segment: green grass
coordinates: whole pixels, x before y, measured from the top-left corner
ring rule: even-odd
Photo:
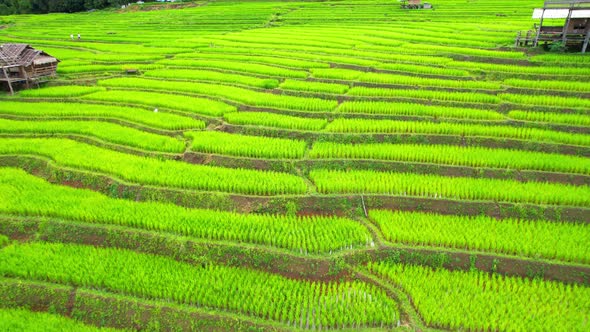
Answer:
[[[0,154],[11,155],[17,154],[42,156],[52,159],[57,165],[98,172],[111,175],[124,180],[146,185],[165,186],[182,189],[218,191],[258,195],[301,194],[306,192],[307,186],[301,178],[285,173],[239,169],[231,169],[213,166],[193,165],[179,161],[158,159],[138,156],[113,151],[65,139],[22,139],[2,138],[0,142]]]
[[[454,102],[490,104],[496,104],[500,103],[500,98],[494,95],[481,93],[467,92],[450,92],[444,91],[422,90],[400,89],[373,88],[367,87],[353,87],[348,91],[348,95],[362,97],[392,97],[430,100]]]
[[[283,158],[292,159],[303,158],[306,150],[306,142],[302,141],[276,138],[272,138],[231,134],[221,132],[209,131],[203,131],[199,132],[186,132],[185,137],[190,138],[192,142],[190,147],[192,151],[240,156],[254,158]]]
[[[286,90],[290,90],[310,92],[324,93],[337,94],[343,94],[347,92],[349,88],[349,86],[343,84],[339,84],[316,82],[306,81],[290,80],[286,80],[280,84],[280,88]]]
[[[465,70],[446,68],[416,65],[404,64],[385,64],[377,66],[380,69],[405,72],[410,73],[424,74],[427,75],[450,76],[465,77],[470,76],[469,72]]]
[[[179,79],[201,81],[221,82],[222,83],[238,84],[262,88],[268,89],[278,87],[279,83],[276,79],[266,79],[249,76],[225,73],[215,71],[201,70],[173,69],[162,69],[158,70],[145,71],[144,76],[148,77],[168,79],[166,78],[175,79]]]
[[[563,76],[567,75],[578,76],[585,76],[590,74],[590,68],[576,68],[561,66],[525,66],[501,64],[474,62],[454,62],[452,67],[463,69],[472,69],[478,71],[486,71],[512,74],[519,75],[525,74],[536,75]]]
[[[578,114],[572,114],[535,112],[517,111],[509,111],[508,116],[514,119],[521,120],[537,122],[541,122],[561,124],[571,125],[590,126],[590,116],[586,115]]]
[[[433,175],[423,175],[408,173],[383,172],[359,170],[351,171],[336,171],[319,169],[310,171],[310,177],[317,186],[319,192],[327,194],[376,194],[426,197],[442,199],[471,200],[490,200],[500,202],[582,206],[590,206],[590,186],[573,186],[561,184],[533,182],[520,182],[512,180],[501,180],[481,178],[455,177],[448,177]]]
[[[535,80],[509,79],[504,81],[504,84],[511,87],[524,88],[530,89],[549,90],[566,91],[579,92],[590,93],[590,88],[587,83],[582,82],[570,81],[557,81]]]
[[[326,126],[325,130],[329,132],[346,133],[381,133],[385,134],[400,133],[434,134],[443,135],[475,136],[504,138],[524,140],[588,146],[590,145],[590,136],[583,134],[578,134],[533,128],[474,124],[465,124],[446,122],[425,122],[386,120],[358,119],[336,119]]]
[[[99,118],[119,120],[143,125],[154,128],[169,130],[192,129],[201,129],[205,127],[205,123],[202,121],[179,115],[162,112],[154,113],[153,110],[148,110],[137,108],[109,105],[86,104],[73,102],[41,102],[29,103],[25,102],[3,101],[0,105],[0,114],[27,117],[34,117],[42,119],[65,118],[65,119],[85,117],[86,118]]]
[[[53,185],[17,169],[0,168],[0,197],[2,201],[0,212],[5,214],[35,217],[54,217],[86,223],[116,225],[169,233],[211,241],[228,241],[242,243],[248,243],[289,250],[295,253],[306,253],[325,254],[353,246],[358,248],[366,247],[371,238],[367,229],[359,223],[349,219],[329,216],[296,217],[292,216],[264,214],[243,214],[200,209],[188,209],[174,205],[154,202],[137,202],[121,199],[114,199],[92,191]]]
[[[241,55],[229,54],[211,53],[213,54],[205,53],[185,53],[177,56],[176,59],[184,59],[199,60],[210,59],[214,60],[241,61],[248,63],[257,63],[302,69],[317,68],[328,68],[330,64],[313,61],[309,61],[279,57],[273,57],[257,55]]]
[[[471,272],[453,271],[416,266],[392,264],[381,262],[368,265],[371,272],[382,277],[405,290],[411,297],[414,304],[427,325],[454,330],[462,329],[469,330],[544,330],[584,330],[587,313],[590,309],[590,288],[582,286],[564,284],[538,279],[533,280],[489,274],[475,271]],[[440,310],[441,306],[447,310]]]
[[[553,259],[563,261],[588,264],[590,260],[590,248],[584,244],[590,242],[590,228],[587,224],[565,223],[538,220],[496,219],[485,216],[468,217],[464,216],[380,210],[371,210],[369,214],[370,218],[375,221],[387,241],[412,245],[423,245],[500,253],[538,258]]]
[[[10,244],[10,240],[7,236],[0,234],[0,247],[7,245],[9,242]]]
[[[581,98],[553,96],[549,95],[533,95],[511,94],[501,94],[498,96],[505,101],[517,104],[546,106],[565,108],[581,108],[583,113],[588,113],[590,108],[590,100]]]
[[[164,66],[158,64],[130,63],[122,64],[89,64],[85,65],[63,66],[58,68],[58,74],[68,74],[72,75],[90,73],[122,73],[128,70],[152,70],[164,68]]]
[[[30,311],[20,308],[8,308],[4,309],[0,309],[0,329],[4,331],[18,331],[41,332],[87,332],[102,331],[106,332],[113,331],[121,331],[110,328],[100,328],[84,324],[68,318],[54,314]]]
[[[0,133],[17,134],[27,134],[31,135],[40,134],[68,134],[88,136],[94,137],[107,142],[124,145],[141,149],[165,152],[180,153],[185,150],[185,143],[180,139],[167,136],[159,135],[107,122],[91,121],[18,121],[3,119],[0,118]]]
[[[426,116],[439,118],[453,118],[464,119],[487,120],[501,120],[505,118],[502,114],[494,111],[466,108],[426,105],[414,103],[377,102],[370,101],[351,101],[342,103],[337,110],[344,113],[375,114],[413,116]]]
[[[87,95],[82,98],[90,100],[128,104],[136,104],[148,107],[161,108],[191,112],[192,113],[210,116],[219,116],[229,112],[237,111],[235,107],[221,102],[208,99],[186,96],[165,93],[161,93],[138,91],[110,90],[108,91],[98,92]]]
[[[341,144],[329,142],[316,142],[309,154],[311,158],[334,159],[362,159],[400,161],[453,165],[455,166],[486,167],[525,170],[533,170],[578,173],[590,175],[590,160],[583,157],[503,149],[495,149],[479,147],[469,147],[438,145],[396,144]]]
[[[101,288],[114,292],[152,299],[159,299],[235,312],[276,321],[290,321],[292,325],[301,326],[300,318],[316,311],[315,324],[327,327],[346,326],[351,327],[353,322],[360,322],[363,327],[381,324],[392,326],[399,316],[395,302],[387,297],[383,291],[374,286],[361,282],[325,283],[312,283],[248,269],[222,266],[210,263],[202,266],[179,262],[171,258],[137,253],[126,250],[54,243],[28,243],[8,246],[0,250],[0,275],[6,276],[25,277],[36,280],[43,280],[83,287]],[[299,295],[302,301],[297,303],[291,300]],[[319,311],[324,305],[335,309]]]
[[[338,104],[336,100],[327,100],[316,98],[311,98],[281,95],[276,95],[269,93],[255,91],[238,87],[214,84],[178,82],[155,80],[136,78],[114,78],[116,79],[103,80],[98,82],[99,85],[117,88],[131,88],[157,90],[176,91],[192,93],[222,98],[251,106],[260,107],[269,107],[282,109],[306,111],[312,112],[317,111],[330,112],[334,110]]]
[[[160,64],[172,67],[182,67],[216,69],[227,70],[235,72],[258,74],[273,76],[289,77],[294,78],[306,78],[308,75],[306,71],[289,69],[267,65],[251,63],[245,63],[222,60],[201,60],[193,59],[189,60],[185,59],[175,59],[173,60],[163,60],[158,63]]]
[[[347,69],[332,68],[328,69],[313,69],[312,73],[314,77],[319,78],[334,79],[372,83],[402,85],[428,87],[437,87],[456,88],[468,89],[499,90],[501,87],[501,82],[466,80],[459,80],[432,78],[383,73],[364,72]],[[434,69],[434,67],[429,67]]]
[[[328,123],[328,121],[324,119],[319,119],[296,117],[272,113],[258,112],[238,112],[236,113],[230,113],[225,115],[224,118],[229,124],[244,125],[250,125],[272,127],[287,129],[306,130],[317,131],[323,129]]]
[[[92,86],[57,86],[53,87],[49,87],[41,89],[34,89],[21,91],[19,95],[23,97],[31,97],[35,98],[42,97],[50,98],[69,97],[77,97],[97,92],[101,92],[106,90],[105,88]]]
[[[60,59],[57,76],[49,78],[48,87],[27,89],[15,83],[16,96],[5,95],[0,103],[0,154],[4,163],[20,169],[0,169],[0,229],[11,233],[11,240],[0,235],[0,270],[24,285],[46,281],[131,298],[135,309],[156,299],[160,304],[138,312],[90,297],[96,312],[83,320],[135,330],[217,329],[358,330],[445,330],[488,331],[588,330],[585,267],[588,263],[587,209],[590,205],[589,177],[588,56],[512,48],[516,32],[531,29],[531,11],[540,4],[538,0],[447,0],[433,3],[435,10],[402,10],[396,0],[274,1],[201,1],[183,4],[136,5],[93,12],[14,15],[0,17],[0,40],[31,45]],[[495,265],[479,263],[479,254],[507,256],[535,267],[515,272],[579,284],[574,286],[485,275],[437,278],[446,270],[415,273],[399,266],[405,280],[378,273],[393,291],[361,282],[358,259],[380,254],[368,226],[381,231],[385,242],[412,252],[425,248],[462,253],[474,267],[489,272]],[[118,232],[148,232],[156,237],[186,240],[190,249],[160,250],[164,242],[148,241],[150,252],[160,252],[168,258],[112,249],[36,243],[38,237],[55,242],[59,237],[32,236],[25,240],[14,235],[28,218],[38,221],[41,235],[48,220],[107,231],[114,244],[129,247]],[[173,318],[163,304],[199,307],[208,322],[204,326],[197,312]],[[420,214],[386,211],[388,198],[420,210]],[[363,204],[382,209],[382,219],[369,209],[374,225],[359,223]],[[216,264],[207,259],[222,253],[235,255]],[[465,217],[459,207],[468,205],[475,217]],[[59,300],[49,311],[67,312]],[[219,207],[230,212],[181,207]],[[70,41],[71,34],[81,33],[82,41]],[[286,276],[278,277],[267,258]],[[102,192],[64,187],[73,184]],[[18,0],[21,9],[34,0]],[[389,296],[402,294],[400,304]],[[11,295],[0,293],[0,304]],[[220,313],[223,323],[211,322]],[[68,1],[48,2],[55,7]],[[473,286],[471,277],[482,282]]]

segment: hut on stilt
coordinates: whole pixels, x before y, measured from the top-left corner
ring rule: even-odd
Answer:
[[[9,44],[4,44],[0,46],[0,83],[4,85],[13,95],[16,86],[23,86],[27,88],[44,81],[51,77],[56,76],[57,66],[60,61],[54,57],[40,50],[35,49],[27,44],[17,44],[11,43]]]

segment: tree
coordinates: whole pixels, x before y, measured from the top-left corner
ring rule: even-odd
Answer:
[[[111,5],[109,2],[109,0],[85,0],[84,3],[84,8],[88,10],[91,9],[100,9],[105,8]]]
[[[1,3],[0,4],[0,15],[10,15],[14,14],[14,8],[9,6],[9,4]]]
[[[53,12],[77,12],[92,9],[102,9],[111,6],[116,6],[118,7],[131,1],[128,0],[0,0],[0,15],[6,15],[32,13],[37,13],[37,14]]]
[[[48,0],[28,0],[30,1],[31,11],[33,13],[49,13]]]
[[[0,0],[0,15],[9,15],[25,13],[31,13],[31,5],[30,0]]]

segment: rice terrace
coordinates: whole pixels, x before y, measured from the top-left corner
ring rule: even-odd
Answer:
[[[110,0],[0,0],[0,320],[0,331],[459,331],[590,331],[590,0],[331,0],[251,1],[225,0],[137,2]]]

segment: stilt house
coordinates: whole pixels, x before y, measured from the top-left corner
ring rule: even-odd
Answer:
[[[40,50],[35,49],[29,45],[25,44],[4,44],[0,46],[0,83],[5,85],[12,94],[16,85],[20,85],[28,88],[45,80],[56,75],[57,67],[59,60]]]
[[[539,19],[540,22],[537,28],[533,46],[537,46],[541,41],[548,44],[560,42],[565,46],[580,47],[583,54],[587,51],[590,38],[590,0],[569,0],[567,1],[546,1],[543,8],[535,9],[533,13],[533,19]],[[557,20],[563,20],[563,25],[547,25],[547,20],[554,22]]]

